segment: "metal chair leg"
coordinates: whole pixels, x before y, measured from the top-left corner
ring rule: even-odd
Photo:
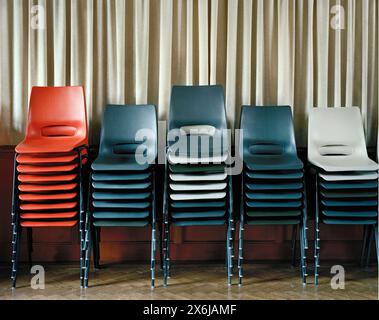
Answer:
[[[227,274],[228,282],[227,280],[228,286],[231,286],[231,270],[232,266],[231,263],[232,259],[231,248],[231,228],[230,223],[229,221],[227,225],[226,240],[226,247],[227,265]]]
[[[21,236],[22,228],[19,223],[18,206],[18,191],[17,168],[17,163],[16,159],[17,155],[16,153],[14,157],[13,176],[13,183],[12,202],[11,217],[12,235],[11,239],[12,239],[11,267],[11,276],[12,288],[16,288],[16,283],[18,267],[19,245],[20,240]]]
[[[20,251],[20,243],[22,231],[22,227],[17,225],[18,221],[13,228],[12,241],[12,267],[11,274],[12,288],[16,288],[17,275],[18,271],[18,263]]]
[[[239,229],[239,241],[238,260],[238,277],[239,275],[238,281],[238,285],[241,286],[242,285],[243,271],[244,248],[244,227],[245,229],[244,222],[244,215],[242,210],[241,212],[240,224]]]
[[[98,227],[93,226],[91,229],[92,235],[93,258],[94,262],[94,268],[96,269],[100,269],[100,265],[99,261],[100,261],[99,255],[100,249],[99,251],[100,241],[99,236],[99,232]]]
[[[306,243],[305,238],[305,231],[304,226],[300,226],[300,232],[299,230],[300,236],[299,234],[300,250],[300,265],[302,281],[303,285],[307,284],[306,283],[307,272],[306,267],[306,262],[305,247]]]
[[[367,247],[368,235],[368,227],[369,226],[365,225],[363,227],[363,235],[362,248],[361,253],[360,266],[363,267],[364,267],[364,263],[366,256]]]
[[[171,265],[170,250],[171,232],[170,224],[168,224],[167,231],[167,256],[166,254],[167,262],[167,276],[169,280],[171,276]]]
[[[163,254],[164,258],[163,263],[163,285],[166,287],[168,283],[168,260],[167,253],[169,249],[168,236],[168,231],[167,229],[169,228],[167,218],[166,216],[165,219],[163,227],[164,231],[163,250]]]
[[[374,235],[375,243],[377,258],[377,267],[379,267],[379,239],[378,230],[378,226],[377,224],[374,228]]]
[[[308,231],[308,227],[307,223],[308,217],[308,208],[307,189],[307,182],[305,170],[303,170],[303,182],[304,186],[303,193],[303,218],[305,245],[304,249],[307,250],[308,248],[308,235],[307,237]]]
[[[291,249],[291,262],[293,267],[297,266],[296,265],[296,253],[297,235],[297,230],[298,226],[297,225],[293,225],[292,232]],[[301,239],[300,240],[301,242]]]
[[[375,239],[374,230],[371,231],[370,229],[372,228],[368,227],[368,231],[367,242],[368,240],[367,247],[366,260],[364,265],[367,269],[370,263],[371,253],[372,243],[374,240]]]
[[[162,223],[159,218],[157,223],[158,241],[159,251],[160,265],[160,269],[162,272],[164,267],[163,258],[163,238],[162,234],[163,232]]]
[[[33,264],[32,258],[33,248],[33,229],[31,228],[27,228],[27,235],[28,251],[28,255],[29,269],[31,269]]]
[[[90,264],[91,257],[93,240],[92,238],[92,234],[89,229],[88,232],[86,234],[86,250],[84,250],[85,261],[84,266],[84,288],[88,288],[89,279],[89,275],[91,263]]]
[[[320,253],[320,236],[319,215],[319,208],[318,187],[318,176],[316,176],[316,185],[315,200],[316,204],[315,217],[315,230],[314,251],[314,265],[315,263],[314,272],[314,281],[315,285],[318,285],[319,277],[319,271],[320,263],[319,259]]]
[[[155,286],[155,266],[156,248],[156,227],[154,222],[152,226],[151,245],[151,287],[154,288]]]

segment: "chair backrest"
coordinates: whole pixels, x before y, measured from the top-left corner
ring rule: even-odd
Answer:
[[[207,125],[212,126],[219,130],[227,129],[226,114],[223,88],[219,85],[215,85],[213,86],[173,86],[172,90],[168,123],[168,130],[177,129],[187,126],[200,125]]]
[[[314,156],[362,156],[367,157],[367,153],[363,125],[359,107],[345,107],[343,108],[313,108],[309,114],[308,139],[308,158],[310,159]]]
[[[240,155],[257,155],[268,156],[290,154],[296,154],[296,145],[293,124],[291,106],[242,106],[240,122],[240,129],[243,130],[240,136]]]
[[[69,137],[80,137],[88,139],[88,133],[86,115],[86,107],[84,89],[80,86],[74,86],[70,87],[33,87],[31,92],[28,119],[26,133],[27,137],[56,137],[60,136]]]
[[[105,109],[103,118],[100,141],[100,154],[105,154],[115,156],[130,155],[135,154],[136,149],[144,142],[147,147],[146,151],[154,160],[157,155],[157,122],[156,107],[153,105],[107,105]]]

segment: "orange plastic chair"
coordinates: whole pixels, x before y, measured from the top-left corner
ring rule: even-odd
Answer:
[[[14,185],[12,203],[12,224],[13,228],[12,239],[12,286],[16,287],[19,247],[22,227],[27,228],[29,261],[31,264],[32,240],[32,228],[61,227],[73,227],[79,224],[80,238],[80,272],[81,286],[84,278],[84,274],[82,264],[85,258],[86,228],[84,190],[84,170],[88,160],[88,134],[85,99],[83,87],[76,86],[72,87],[33,87],[31,93],[25,139],[15,148],[16,153],[14,163]]]
[[[25,139],[16,147],[16,152],[21,154],[28,153],[56,153],[71,152],[77,147],[88,145],[88,133],[86,117],[85,99],[83,87],[33,87],[31,92],[29,112]]]

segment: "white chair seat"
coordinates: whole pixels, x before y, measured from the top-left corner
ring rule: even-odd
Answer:
[[[195,191],[212,190],[216,191],[217,190],[222,190],[226,188],[227,184],[225,183],[220,183],[200,184],[178,184],[172,183],[171,185],[170,183],[170,188],[175,191]]]
[[[209,193],[188,193],[182,194],[174,193],[170,194],[170,198],[175,201],[197,200],[201,200],[218,199],[222,199],[226,197],[226,192],[211,192]]]
[[[372,160],[367,157],[351,156],[315,156],[313,157],[309,157],[309,161],[314,165],[326,171],[331,172],[356,171],[374,171],[378,170],[378,164]]]
[[[329,174],[319,173],[320,177],[327,181],[343,181],[362,180],[373,180],[378,179],[378,174],[375,172],[371,173],[363,173],[343,174]]]
[[[228,174],[224,173],[222,174],[204,174],[200,175],[180,174],[170,174],[170,179],[174,181],[222,181],[226,179]]]
[[[170,164],[202,164],[219,163],[223,163],[227,160],[228,156],[227,154],[221,156],[209,157],[201,157],[177,156],[169,153],[168,156],[168,160]]]

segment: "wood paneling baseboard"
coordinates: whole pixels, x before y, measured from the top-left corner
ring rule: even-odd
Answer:
[[[225,259],[225,229],[221,227],[189,227],[185,228],[172,228],[171,259],[179,261],[208,261]],[[114,228],[103,230],[101,240],[101,257],[103,261],[111,262],[148,260],[150,253],[149,239],[151,234],[149,229]],[[268,226],[266,227],[247,227],[245,233],[245,260],[289,260],[291,231],[288,227],[278,226]],[[34,229],[34,247],[33,258],[37,261],[79,261],[78,229],[58,229]],[[358,260],[360,256],[362,233],[362,227],[329,226],[323,225],[321,229],[322,240],[321,247],[321,259],[344,260]],[[11,224],[10,213],[12,190],[12,178],[14,147],[0,147],[0,262],[10,262],[11,232]],[[25,236],[23,238],[21,261],[26,261]],[[311,247],[308,251],[309,261],[313,262],[312,240],[310,242]],[[309,239],[313,239],[313,234],[312,220],[309,224]],[[303,160],[306,154],[303,150],[299,150],[300,155]],[[310,208],[309,217],[313,216]],[[237,239],[235,245],[236,249],[238,245]],[[238,235],[238,227],[235,234]]]

